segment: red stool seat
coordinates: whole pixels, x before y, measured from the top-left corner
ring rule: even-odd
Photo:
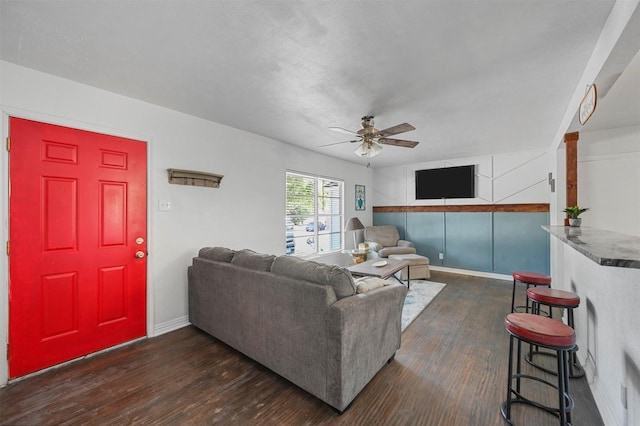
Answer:
[[[512,273],[513,281],[511,312],[513,313],[523,309],[527,314],[529,311],[529,299],[526,297],[526,304],[522,306],[516,306],[516,283],[519,282],[526,284],[527,290],[531,286],[543,286],[550,287],[552,278],[548,275],[536,272],[526,271],[516,271]]]
[[[527,297],[531,300],[549,306],[563,308],[575,308],[579,306],[580,302],[580,298],[576,293],[543,287],[534,287],[527,289]]]
[[[526,283],[528,283],[540,286],[541,285],[550,285],[552,280],[550,276],[541,273],[525,271],[517,271],[512,273],[513,279]]]
[[[533,344],[562,349],[575,346],[576,337],[573,329],[559,321],[538,315],[523,313],[511,313],[506,316],[504,321],[506,330],[511,334],[518,338]]]

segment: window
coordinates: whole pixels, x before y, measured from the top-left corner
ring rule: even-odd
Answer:
[[[305,256],[320,252],[329,252],[343,249],[343,234],[342,230],[343,216],[343,182],[339,180],[328,178],[292,172],[286,173],[286,253]]]

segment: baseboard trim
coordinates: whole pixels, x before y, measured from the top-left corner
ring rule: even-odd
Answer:
[[[190,325],[189,318],[188,316],[184,316],[159,324],[154,327],[153,332],[154,332],[152,337],[156,337],[176,330]]]
[[[513,279],[511,275],[507,275],[495,273],[486,272],[469,270],[460,269],[438,266],[429,265],[429,268],[432,270],[458,274],[474,276],[487,278],[496,279],[508,281],[512,281]]]
[[[588,364],[586,370],[589,387],[590,388],[595,402],[605,425],[620,426],[624,423],[617,417],[610,400],[608,399],[606,391],[601,386],[599,381],[595,375],[595,368]]]

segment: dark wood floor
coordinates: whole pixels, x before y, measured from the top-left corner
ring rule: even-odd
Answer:
[[[334,425],[504,425],[498,408],[506,394],[508,338],[503,326],[503,319],[510,304],[511,282],[435,272],[431,279],[448,285],[403,334],[402,346],[394,360],[380,371],[355,400],[350,409],[341,415],[314,397],[216,340],[190,326],[156,338],[144,340],[113,351],[79,361],[9,385],[0,390],[0,424],[23,425],[59,425],[75,424],[105,425],[146,424]],[[571,380],[571,392],[577,404],[572,417],[574,425],[603,425],[584,378]],[[554,416],[529,408],[518,408],[513,411],[516,424],[541,426],[558,424]],[[545,389],[536,396],[552,401],[553,393]]]

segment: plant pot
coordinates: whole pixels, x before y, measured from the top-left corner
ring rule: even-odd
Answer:
[[[569,218],[569,225],[572,227],[580,227],[582,219],[580,218]]]

